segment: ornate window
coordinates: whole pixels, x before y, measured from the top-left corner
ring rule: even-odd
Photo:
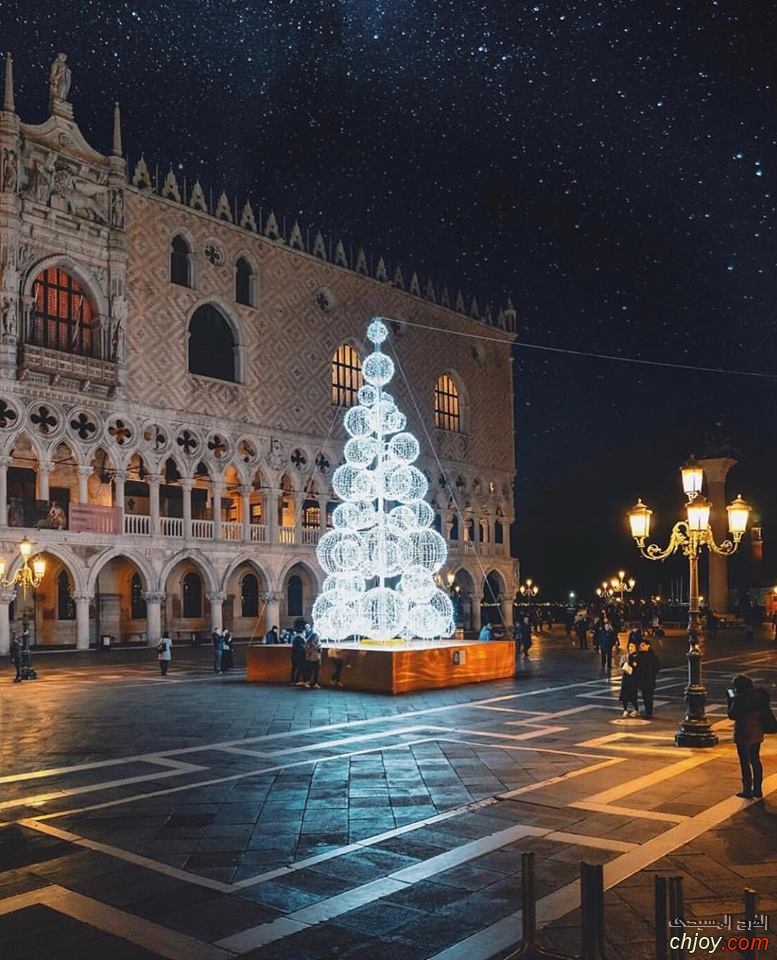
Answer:
[[[182,618],[201,618],[203,609],[202,604],[202,582],[200,576],[194,572],[189,572],[183,577],[182,592]]]
[[[289,578],[287,589],[287,613],[289,617],[296,617],[303,616],[303,587],[302,580],[298,575],[294,575]]]
[[[348,344],[343,344],[338,348],[332,361],[332,404],[337,406],[348,407],[356,405],[358,401],[357,393],[363,382],[361,358],[356,350]]]
[[[303,529],[320,529],[321,519],[321,514],[319,501],[311,499],[307,499],[303,502],[302,513],[302,525]]]
[[[236,382],[236,345],[232,329],[226,319],[218,309],[210,304],[205,304],[197,309],[192,315],[189,326],[189,372],[195,374],[232,382]]]
[[[99,338],[97,332],[93,308],[86,293],[76,280],[63,270],[53,267],[40,273],[34,281],[32,293],[34,302],[30,330],[28,336],[30,343],[57,351],[97,358]]]
[[[185,238],[178,233],[172,240],[170,254],[170,283],[187,287],[192,287],[191,250]]]
[[[146,603],[143,593],[143,586],[139,573],[134,573],[131,579],[130,594],[131,619],[145,619],[147,614]]]
[[[243,578],[241,582],[241,616],[251,618],[258,617],[258,602],[259,598],[258,589],[258,579],[254,574],[248,573]]]
[[[461,414],[459,392],[451,376],[444,374],[437,379],[435,387],[434,402],[435,424],[437,428],[454,432],[461,432]]]
[[[237,261],[235,267],[235,301],[240,304],[251,306],[256,306],[255,289],[255,273],[249,261],[245,257],[240,257]]]
[[[71,621],[75,619],[75,606],[71,595],[69,578],[66,571],[62,569],[57,578],[57,620]]]

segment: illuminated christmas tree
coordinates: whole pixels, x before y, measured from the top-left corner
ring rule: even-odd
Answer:
[[[365,359],[362,370],[365,383],[358,392],[359,403],[346,412],[343,423],[350,438],[344,448],[345,463],[336,469],[331,484],[342,501],[332,514],[333,528],[320,539],[316,553],[323,570],[328,574],[313,607],[314,628],[323,639],[341,640],[353,634],[378,639],[451,636],[454,628],[451,600],[437,585],[434,576],[446,561],[447,549],[444,539],[432,527],[435,512],[425,498],[429,486],[423,472],[413,465],[419,455],[419,442],[406,428],[406,418],[384,387],[394,376],[394,362],[379,348],[389,335],[386,325],[377,317],[370,322],[366,336],[374,345],[374,351]]]

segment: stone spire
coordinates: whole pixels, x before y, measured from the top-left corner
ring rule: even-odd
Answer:
[[[13,63],[10,53],[7,52],[5,62],[5,82],[3,108],[4,112],[14,113],[15,109],[13,83]]]
[[[121,124],[119,103],[115,102],[114,108],[113,129],[113,133],[112,156],[121,157],[122,153]]]

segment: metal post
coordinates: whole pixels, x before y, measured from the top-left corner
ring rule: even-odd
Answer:
[[[581,862],[581,901],[582,929],[581,960],[605,960],[604,938],[603,866]]]
[[[688,669],[688,684],[685,690],[686,714],[678,729],[675,738],[676,746],[687,747],[711,747],[718,745],[718,737],[712,730],[705,712],[707,690],[702,681],[702,656],[699,646],[701,635],[701,623],[699,607],[698,564],[699,545],[696,532],[692,532],[687,551],[689,562],[689,613],[688,632],[689,648],[687,653]]]
[[[669,912],[670,918],[674,923],[679,919],[683,919],[684,908],[683,904],[682,881],[682,876],[669,877]],[[678,946],[673,948],[670,947],[670,960],[682,960],[685,956],[685,952],[682,946]],[[683,939],[679,938],[677,942],[681,944]]]
[[[750,888],[745,888],[744,894],[745,914],[745,920],[748,932],[752,933],[754,923],[756,914],[756,903],[757,895],[756,891]],[[742,953],[743,958],[756,958],[756,953],[752,948]]]
[[[535,853],[525,852],[521,854],[522,874],[522,888],[521,892],[522,914],[522,946],[524,950],[535,947],[536,936],[535,861]]]
[[[667,907],[667,883],[666,878],[656,875],[654,883],[654,903],[656,960],[667,960],[667,932],[668,928]]]

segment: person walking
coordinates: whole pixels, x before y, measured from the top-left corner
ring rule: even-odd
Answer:
[[[157,646],[159,664],[161,676],[167,676],[169,667],[172,657],[172,641],[169,635],[169,631],[165,630]]]
[[[588,631],[586,619],[582,614],[575,620],[574,628],[578,641],[579,649],[584,650],[588,648],[587,639],[587,635]]]
[[[524,658],[529,658],[529,650],[532,644],[532,630],[530,620],[528,616],[523,616],[517,627],[517,638],[521,656]]]
[[[606,621],[603,626],[598,629],[596,638],[601,660],[601,672],[603,677],[609,678],[612,668],[612,660],[613,650],[618,644],[618,639],[616,634],[610,621]]]
[[[16,673],[14,681],[17,683],[22,681],[22,674],[21,670],[23,661],[22,656],[22,646],[14,633],[11,638],[10,651],[10,658],[15,668]]]
[[[647,637],[643,637],[638,647],[637,668],[638,687],[644,704],[644,715],[648,720],[653,718],[653,704],[657,675],[661,668],[659,659],[652,648],[651,642]]]
[[[213,632],[212,637],[214,661],[214,673],[221,674],[222,670],[223,651],[224,647],[223,642],[223,634],[221,628],[216,628]]]
[[[623,717],[639,717],[638,702],[638,687],[637,668],[638,646],[630,637],[626,646],[626,651],[621,658],[620,662],[621,676],[620,700],[623,707]]]
[[[222,631],[222,643],[223,647],[222,656],[222,672],[226,672],[234,666],[233,649],[233,639],[231,633],[227,628]]]
[[[734,732],[733,736],[741,769],[742,789],[736,796],[746,799],[762,799],[763,767],[760,758],[760,750],[764,737],[764,729],[763,718],[769,706],[769,694],[765,689],[755,687],[751,678],[746,675],[739,675],[733,678],[731,687],[727,692],[727,709],[728,717],[734,720]]]

